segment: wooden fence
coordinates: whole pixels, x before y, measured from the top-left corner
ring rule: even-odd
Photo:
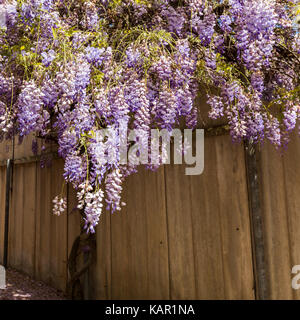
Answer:
[[[90,279],[89,298],[98,299],[253,299],[260,298],[283,299],[299,299],[300,292],[291,288],[291,270],[293,265],[300,264],[300,192],[300,146],[298,138],[294,138],[283,157],[267,144],[263,150],[256,153],[257,162],[251,164],[256,166],[257,172],[251,177],[251,167],[243,145],[232,144],[231,138],[227,135],[205,137],[205,170],[201,176],[185,176],[183,166],[168,165],[154,173],[142,169],[139,173],[128,178],[125,184],[123,197],[127,205],[119,214],[104,213],[97,229],[97,260],[89,274]],[[72,210],[76,205],[76,196],[69,186],[65,191],[68,201],[68,213],[58,217],[51,215],[52,200],[61,190],[63,166],[62,160],[54,160],[51,167],[42,169],[36,159],[28,159],[29,140],[22,145],[13,147],[5,142],[0,152],[0,161],[14,156],[13,180],[10,204],[8,265],[65,291],[68,278],[67,261],[74,239],[80,232],[80,216]],[[3,255],[6,170],[4,161],[0,173],[0,264]],[[259,192],[258,203],[253,204],[253,187]],[[252,185],[249,176],[260,183]]]

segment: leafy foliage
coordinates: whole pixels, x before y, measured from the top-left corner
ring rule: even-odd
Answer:
[[[21,138],[32,133],[41,138],[56,140],[59,146],[59,155],[65,159],[65,179],[78,190],[79,207],[85,210],[85,228],[93,233],[101,215],[103,200],[112,211],[121,209],[122,182],[126,176],[136,171],[136,166],[102,162],[103,156],[112,150],[118,152],[119,136],[107,141],[101,134],[101,129],[135,128],[147,133],[152,129],[173,129],[183,118],[188,128],[197,127],[197,108],[194,103],[201,84],[206,90],[211,118],[225,117],[228,121],[233,139],[239,141],[247,139],[254,143],[261,143],[267,137],[276,147],[285,146],[299,116],[299,94],[300,36],[298,29],[299,8],[295,1],[255,0],[127,0],[123,1],[93,0],[88,1],[74,0],[14,0],[2,1],[6,17],[6,27],[0,30],[0,129],[2,138],[10,138],[16,134]],[[60,214],[65,208],[65,200],[57,196],[54,201],[55,214]],[[144,145],[148,148],[149,141],[145,138]]]

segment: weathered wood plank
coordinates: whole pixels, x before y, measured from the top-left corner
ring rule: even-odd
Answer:
[[[266,144],[262,153],[262,186],[264,223],[268,265],[268,274],[270,278],[270,299],[277,299],[281,298],[288,299],[292,299],[291,278],[291,259],[290,254],[287,209],[287,205],[285,197],[285,192],[284,169],[281,157],[272,147]]]
[[[5,140],[0,143],[0,161],[3,161],[8,159],[12,159],[13,153],[13,141],[11,140]]]
[[[29,136],[24,137],[23,141],[20,143],[19,139],[16,136],[15,138],[14,151],[14,155],[15,159],[19,159],[24,158],[31,156],[33,156],[32,147],[33,135],[29,135]]]
[[[300,201],[299,197],[300,185],[300,172],[299,168],[300,150],[300,140],[298,136],[296,137],[294,136],[287,152],[287,155],[283,157],[284,178],[285,184],[285,197],[287,204],[287,217],[289,241],[290,253],[290,262],[291,264],[290,269],[295,265],[300,265]],[[293,299],[298,300],[300,299],[300,294],[299,290],[292,290],[293,295]]]
[[[94,299],[107,300],[112,299],[112,266],[111,243],[111,218],[109,212],[104,212],[96,229],[96,241],[97,245],[96,250],[96,263],[92,266],[90,274],[91,279],[90,298]]]
[[[3,164],[0,168],[0,201],[0,263],[4,263],[3,258],[4,253],[4,249],[5,219],[5,209],[6,195],[5,197],[6,191],[6,160],[8,159],[12,159],[13,155],[13,141],[11,140],[5,140],[0,143],[0,161]]]
[[[4,244],[4,237],[5,219],[5,204],[6,184],[6,167],[0,167],[0,264],[3,264]]]
[[[32,149],[32,145],[34,140],[37,141],[37,155],[41,155],[41,150],[42,144],[45,142],[41,139],[36,139],[34,134],[28,134],[30,135],[24,137],[22,141],[19,140],[18,137],[15,137],[14,146],[14,158],[17,159],[23,159],[35,156]],[[49,149],[44,152],[47,152],[51,151],[53,147],[52,144],[47,144],[47,148]]]
[[[23,240],[24,235],[23,232],[24,197],[29,195],[25,195],[24,190],[24,183],[25,185],[24,176],[24,167],[15,165],[13,172],[12,203],[10,215],[9,234],[9,255],[8,262],[9,266],[13,267],[19,270],[22,270],[22,262]]]
[[[191,190],[190,187],[190,177],[185,177],[184,168],[178,165],[174,166],[165,166],[167,207],[168,232],[170,275],[170,299],[196,299],[197,294],[196,281],[196,275],[193,250],[194,242],[193,224],[191,211],[193,210],[190,197],[188,197]]]
[[[230,136],[222,136],[213,140],[216,148],[216,159],[218,195],[219,207],[220,208],[219,215],[222,239],[221,237],[223,266],[225,299],[254,299],[254,287],[253,264],[251,242],[251,234],[247,188],[244,149],[242,145],[233,144]],[[213,171],[213,167],[208,165],[212,160],[207,161],[208,167],[207,171]],[[207,201],[214,203],[214,199],[207,197]]]
[[[240,146],[232,145],[229,137],[223,136],[215,138],[205,138],[205,166],[204,173],[200,176],[185,176],[184,166],[166,166],[166,181],[170,260],[171,292],[171,299],[254,299],[250,228],[243,150]]]
[[[142,169],[139,173],[128,178],[125,184],[124,193],[124,200],[128,204],[123,209],[121,213],[115,213],[111,216],[112,266],[112,299],[169,299],[169,282],[168,251],[166,218],[165,195],[164,174],[163,167],[156,174]]]
[[[36,229],[36,163],[22,165],[24,178],[23,179],[23,199],[24,199],[22,211],[23,217],[22,225],[23,229],[22,232],[23,236],[22,241],[22,271],[30,275],[35,275],[35,261]]]
[[[52,208],[51,197],[52,171],[48,168],[42,169],[38,163],[37,165],[37,185],[36,208],[36,253],[35,272],[36,278],[43,281],[47,283],[51,282],[50,266],[50,262],[51,258],[50,251],[52,239],[52,235],[50,231],[51,225],[51,212]]]
[[[55,287],[65,292],[67,280],[67,258],[68,250],[67,227],[67,214],[65,213],[58,217],[52,214],[52,201],[56,195],[61,195],[66,197],[67,193],[67,187],[65,186],[62,195],[62,186],[64,181],[63,174],[63,160],[54,160],[52,164],[51,171],[51,191],[48,195],[48,200],[51,204],[51,211],[47,213],[51,216],[50,229],[51,238],[50,253],[51,258],[50,263],[50,271],[52,283]]]
[[[262,191],[264,222],[264,232],[266,239],[268,266],[268,274],[270,278],[270,283],[271,299],[300,299],[300,292],[292,289],[291,280],[293,276],[291,273],[292,267],[300,264],[300,256],[299,252],[300,240],[300,218],[299,214],[300,206],[299,192],[300,188],[300,169],[299,165],[300,153],[300,143],[299,139],[295,134],[287,148],[282,155],[277,151],[268,143],[264,145],[261,154]]]

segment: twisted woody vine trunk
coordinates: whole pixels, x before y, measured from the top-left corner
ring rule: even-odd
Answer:
[[[87,299],[85,290],[84,289],[85,283],[83,282],[88,281],[89,274],[90,268],[95,261],[96,257],[96,243],[95,234],[86,234],[82,226],[80,235],[75,239],[68,259],[68,269],[70,277],[67,286],[67,295],[70,299],[75,300],[80,300]],[[84,212],[81,212],[82,217],[83,216]]]

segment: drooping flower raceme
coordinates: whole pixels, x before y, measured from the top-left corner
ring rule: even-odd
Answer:
[[[277,148],[286,145],[300,115],[299,87],[300,59],[300,39],[295,10],[296,1],[274,0],[186,0],[182,1],[166,0],[83,1],[75,0],[9,0],[0,2],[4,5],[6,26],[0,30],[0,138],[12,138],[13,134],[22,138],[31,133],[46,142],[56,140],[59,154],[64,160],[64,177],[77,191],[79,209],[83,212],[85,229],[89,232],[94,232],[104,208],[113,212],[121,209],[122,183],[127,176],[137,171],[137,163],[123,163],[120,147],[124,135],[131,129],[137,129],[141,135],[130,140],[125,147],[131,159],[142,159],[144,152],[149,146],[149,135],[152,129],[164,129],[168,132],[183,123],[189,128],[196,128],[198,124],[198,107],[195,101],[198,94],[205,97],[210,108],[209,117],[226,119],[232,136],[235,141],[249,140],[257,144],[268,138]],[[65,199],[59,196],[54,199],[54,213],[58,215],[66,209]],[[147,168],[154,169],[163,162],[164,154],[157,157],[155,165],[145,163]],[[33,149],[36,153],[38,144],[34,139]]]

